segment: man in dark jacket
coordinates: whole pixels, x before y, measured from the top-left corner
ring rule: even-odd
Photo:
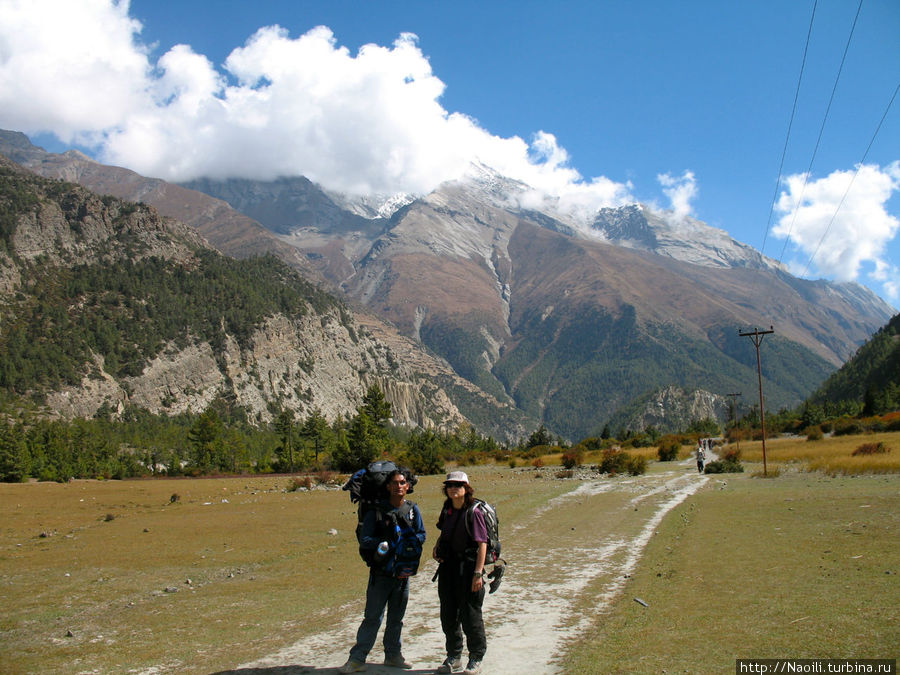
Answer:
[[[404,499],[409,487],[406,476],[401,471],[393,471],[386,481],[388,496],[387,501],[368,511],[363,519],[360,537],[360,549],[372,552],[364,618],[359,627],[348,661],[339,669],[340,673],[363,672],[366,668],[366,659],[375,642],[387,607],[387,618],[383,641],[385,656],[384,665],[407,669],[413,666],[404,660],[401,649],[401,634],[409,593],[408,572],[394,566],[397,546],[402,530],[413,531],[420,552],[426,538],[423,520],[417,505]],[[379,545],[389,550],[383,553],[379,549]]]

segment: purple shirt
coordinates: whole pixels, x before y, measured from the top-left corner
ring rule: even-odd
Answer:
[[[467,531],[465,521],[467,509],[457,510],[450,506],[442,510],[437,526],[441,530],[440,539],[442,550],[447,550],[446,546],[449,542],[449,549],[454,556],[462,557],[465,551],[478,543],[485,543],[489,540],[483,513],[478,509],[473,509],[472,530],[471,538]]]

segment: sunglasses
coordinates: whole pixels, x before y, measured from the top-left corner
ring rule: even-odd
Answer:
[[[445,484],[447,488],[456,488],[465,487],[466,483],[460,482],[447,482]]]

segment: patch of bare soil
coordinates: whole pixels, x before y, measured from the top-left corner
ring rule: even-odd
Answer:
[[[669,465],[666,471],[638,477],[600,478],[573,482],[572,490],[540,506],[519,522],[501,529],[504,558],[510,562],[498,593],[486,596],[484,612],[489,647],[482,666],[484,674],[497,675],[528,673],[538,675],[562,672],[559,661],[570,641],[586,630],[620,593],[641,559],[645,547],[665,515],[708,482],[706,476],[697,474],[693,459]],[[304,639],[270,655],[228,672],[246,675],[313,673],[334,673],[346,660],[362,615],[365,576],[360,574],[360,601],[333,610],[334,620],[330,629]],[[405,672],[417,674],[433,672],[445,657],[436,585],[430,582],[436,563],[429,559],[411,581],[410,600],[404,627],[404,656],[415,665],[410,672],[385,667],[380,643],[370,652],[367,673],[378,675]]]

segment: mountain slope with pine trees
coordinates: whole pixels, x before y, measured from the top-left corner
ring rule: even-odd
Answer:
[[[331,418],[354,411],[367,387],[378,383],[392,404],[395,422],[414,426],[453,427],[464,420],[442,389],[405,367],[391,350],[357,323],[344,303],[323,292],[271,255],[237,261],[210,249],[192,228],[161,216],[151,207],[100,196],[71,183],[39,177],[0,157],[0,387],[8,394],[35,398],[63,417],[88,417],[103,413],[116,414],[133,405],[158,413],[202,412],[215,398],[228,398],[258,422],[269,421],[278,410],[290,409],[302,417],[316,410]]]

